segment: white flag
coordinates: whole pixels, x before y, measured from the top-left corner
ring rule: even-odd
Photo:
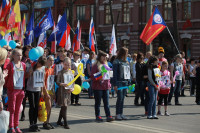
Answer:
[[[39,37],[37,46],[39,46],[43,48],[46,48],[47,41],[46,32],[47,31],[43,32],[44,33],[40,34],[40,37]]]
[[[116,43],[115,31],[114,24],[113,27],[112,32],[111,41],[109,53],[113,55],[116,55],[117,48]]]
[[[70,36],[69,34],[65,47],[66,50],[70,50],[71,46],[71,41]]]

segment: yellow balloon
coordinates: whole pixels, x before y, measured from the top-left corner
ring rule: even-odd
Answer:
[[[77,84],[75,84],[74,87],[74,91],[72,92],[75,96],[76,95],[80,94],[81,90],[81,87]]]
[[[80,76],[85,76],[83,73],[83,64],[81,62],[78,66],[77,71],[78,69],[78,74],[72,81],[67,84],[69,86],[75,82],[78,78]]]

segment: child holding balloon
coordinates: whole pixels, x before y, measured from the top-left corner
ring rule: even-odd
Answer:
[[[57,99],[57,104],[62,107],[61,108],[59,115],[58,122],[57,120],[57,125],[64,126],[64,128],[66,129],[70,129],[68,125],[67,118],[67,106],[69,105],[70,101],[70,95],[73,90],[73,84],[69,86],[66,84],[71,81],[70,80],[74,78],[74,75],[71,69],[71,59],[68,57],[66,57],[63,62],[63,70],[62,70],[58,73],[57,80],[57,85],[59,85]],[[64,125],[63,124],[61,121],[63,117],[64,121]]]
[[[159,94],[158,107],[158,111],[157,115],[162,115],[164,114],[161,114],[161,105],[164,98],[164,105],[165,113],[164,115],[169,116],[168,112],[167,111],[168,97],[170,90],[171,85],[170,76],[170,72],[168,70],[168,63],[167,61],[163,61],[162,63],[161,70],[161,76],[160,87]]]
[[[9,132],[13,133],[17,132],[18,133],[22,133],[18,126],[19,124],[19,119],[20,107],[22,103],[24,97],[24,93],[23,89],[25,86],[25,78],[26,66],[22,61],[21,63],[22,55],[22,50],[17,48],[12,51],[11,60],[7,67],[8,73],[8,75],[6,79],[6,83],[8,98],[8,110],[10,113],[10,115]]]

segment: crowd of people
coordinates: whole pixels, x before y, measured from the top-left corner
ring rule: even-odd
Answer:
[[[44,49],[44,54],[36,61],[29,60],[29,51],[33,48],[30,46],[26,46],[22,47],[18,46],[14,49],[7,45],[0,49],[0,113],[4,108],[10,112],[9,125],[8,133],[22,133],[19,127],[19,119],[24,122],[25,118],[25,110],[27,98],[29,102],[29,113],[30,131],[36,132],[41,131],[37,124],[39,102],[41,97],[44,99],[46,105],[47,117],[43,124],[44,129],[54,129],[55,127],[50,123],[51,109],[54,104],[60,108],[60,112],[57,121],[57,125],[62,126],[66,129],[70,128],[67,121],[67,109],[69,105],[81,106],[80,98],[80,94],[76,95],[72,93],[74,89],[74,84],[81,86],[83,82],[87,82],[91,85],[88,89],[88,98],[96,100],[95,101],[94,109],[96,121],[99,122],[103,121],[100,112],[101,99],[103,99],[104,106],[106,117],[106,121],[110,122],[114,120],[127,120],[127,118],[123,112],[124,104],[124,100],[127,95],[127,89],[119,89],[130,85],[135,84],[135,95],[134,104],[137,106],[144,106],[144,112],[148,119],[159,119],[158,115],[170,116],[167,106],[172,104],[171,100],[174,94],[175,105],[182,105],[179,99],[180,96],[185,96],[184,87],[187,77],[190,82],[190,96],[196,96],[195,103],[200,106],[200,77],[200,60],[191,58],[189,62],[186,62],[184,51],[178,54],[172,59],[167,60],[164,56],[165,52],[163,47],[159,47],[157,57],[150,52],[146,52],[145,56],[142,52],[134,53],[130,56],[127,48],[123,47],[118,50],[116,56],[114,55],[108,54],[100,50],[96,53],[85,47],[84,50],[76,51],[69,50],[67,51],[61,47],[57,48],[57,54],[52,54],[48,47]],[[110,111],[109,102],[110,94],[113,97],[117,96],[115,118],[112,117]],[[78,67],[82,62],[85,76],[80,76],[72,85],[68,85],[68,81],[78,75]],[[106,73],[102,74],[102,67],[106,68]],[[161,105],[164,105],[164,115],[161,111]],[[23,106],[23,111],[19,111],[22,104]],[[156,111],[156,106],[158,103],[158,111]],[[55,89],[56,84],[59,88]],[[4,100],[8,97],[8,101]],[[21,114],[21,119],[19,118]]]

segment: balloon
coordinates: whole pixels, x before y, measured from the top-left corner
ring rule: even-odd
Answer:
[[[75,82],[78,78],[78,77],[83,76],[84,78],[85,75],[83,73],[83,64],[81,62],[78,66],[77,71],[78,69],[78,74],[72,81],[67,84],[69,86]]]
[[[18,113],[21,113],[23,109],[23,105],[21,104],[20,108],[20,112]]]
[[[173,79],[173,88],[175,85],[175,80],[177,75],[179,75],[179,71],[176,71],[174,76]]]
[[[15,41],[11,40],[9,43],[9,45],[12,49],[16,49],[15,48],[17,45]]]
[[[44,49],[42,47],[39,46],[35,48],[39,51],[39,57],[43,56],[44,52]]]
[[[0,46],[2,47],[6,45],[7,45],[7,43],[5,39],[1,39],[0,42]]]
[[[134,84],[130,86],[128,86],[128,93],[131,93],[135,91],[135,84]]]
[[[8,101],[8,95],[5,99],[5,105]]]
[[[79,85],[75,84],[74,87],[74,91],[72,92],[75,96],[76,95],[80,94],[81,90],[81,87]]]
[[[87,82],[83,82],[82,84],[83,88],[88,89],[90,86],[91,85]]]
[[[39,54],[39,53],[38,49],[34,48],[29,51],[29,56],[30,60],[35,61],[40,57]]]
[[[57,92],[57,90],[59,87],[56,83],[55,81],[55,92]]]

